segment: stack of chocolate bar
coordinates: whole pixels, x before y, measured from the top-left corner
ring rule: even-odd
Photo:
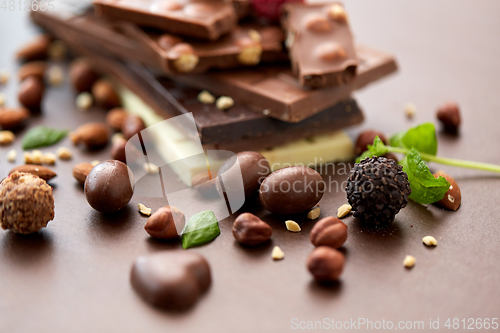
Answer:
[[[119,84],[125,107],[143,118],[148,126],[174,116],[192,113],[204,149],[223,149],[237,152],[247,150],[262,151],[275,168],[288,164],[299,163],[305,164],[349,160],[353,157],[353,142],[341,129],[363,122],[363,114],[351,96],[352,92],[395,71],[396,63],[392,55],[355,43],[349,25],[349,19],[342,4],[333,1],[320,4],[287,3],[282,7],[281,24],[265,22],[251,11],[250,0],[94,0],[93,5],[90,1],[74,0],[60,0],[52,12],[42,11],[31,12],[33,20],[69,45],[75,51],[93,60],[96,65]],[[202,89],[210,92],[216,99],[223,95],[235,101],[229,108],[212,103],[203,103],[199,96]]]

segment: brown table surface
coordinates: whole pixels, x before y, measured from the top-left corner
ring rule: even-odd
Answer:
[[[303,231],[297,235],[286,231],[282,218],[268,215],[262,210],[256,212],[273,226],[274,234],[271,244],[250,250],[238,246],[230,232],[233,218],[220,221],[222,235],[209,245],[194,249],[208,258],[213,272],[213,286],[194,308],[185,313],[170,313],[155,309],[141,300],[132,289],[128,279],[131,263],[137,256],[177,247],[151,240],[142,228],[146,220],[137,213],[136,204],[142,202],[156,209],[163,205],[162,201],[134,197],[127,208],[112,218],[105,218],[90,208],[71,174],[71,168],[76,162],[107,159],[109,150],[90,154],[74,149],[75,156],[71,162],[58,162],[54,169],[59,175],[53,181],[57,218],[41,233],[27,237],[0,230],[0,332],[292,332],[292,318],[304,321],[329,319],[344,320],[366,318],[372,321],[423,321],[425,331],[429,330],[429,319],[439,320],[442,331],[448,318],[500,318],[499,262],[500,246],[500,176],[481,172],[447,167],[442,168],[456,178],[462,190],[462,207],[455,213],[411,203],[399,214],[391,227],[377,231],[365,229],[352,217],[348,217],[349,237],[345,245],[346,265],[340,283],[327,287],[316,285],[305,268],[306,258],[313,248],[309,241],[309,231],[314,223],[300,219]],[[437,1],[357,0],[346,1],[355,34],[360,41],[396,53],[401,68],[398,74],[356,94],[366,113],[366,124],[351,131],[354,135],[366,126],[392,133],[425,121],[435,121],[435,108],[448,99],[457,100],[462,108],[463,126],[459,138],[439,134],[439,155],[500,164],[499,134],[500,42],[499,1]],[[73,129],[82,122],[104,119],[104,112],[96,108],[84,114],[74,108],[74,92],[67,86],[48,89],[43,105],[43,115],[30,120],[30,125],[42,124]],[[24,12],[0,10],[0,68],[9,68],[14,76],[17,66],[12,53],[36,32]],[[332,191],[321,200],[322,216],[335,215],[338,207],[346,201],[343,191]],[[16,104],[17,79],[13,77],[7,87],[0,87],[10,105]],[[0,178],[14,166],[6,162],[5,156],[10,147],[0,147]],[[403,113],[404,103],[412,101],[419,110],[413,120],[408,120]],[[287,255],[283,261],[273,262],[269,256],[274,245],[279,245]],[[416,267],[408,271],[401,263],[407,253],[417,257]],[[438,240],[437,248],[426,248],[420,239],[430,234]],[[13,147],[20,149],[20,134]],[[343,181],[346,176],[340,175],[330,179]],[[67,138],[60,145],[71,146]]]

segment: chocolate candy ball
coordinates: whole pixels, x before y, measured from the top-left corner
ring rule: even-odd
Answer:
[[[107,213],[115,212],[125,207],[130,200],[133,194],[133,188],[131,184],[131,179],[132,173],[125,163],[115,160],[111,160],[100,163],[93,168],[86,178],[84,191],[88,202],[93,208],[100,212]]]

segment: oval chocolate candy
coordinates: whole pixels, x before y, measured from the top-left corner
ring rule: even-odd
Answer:
[[[296,214],[310,209],[316,205],[321,199],[325,191],[326,185],[320,174],[311,168],[300,166],[293,166],[278,170],[267,177],[262,183],[259,192],[260,203],[268,210],[273,213],[284,215]]]

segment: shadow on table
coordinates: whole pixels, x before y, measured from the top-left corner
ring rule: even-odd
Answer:
[[[44,230],[37,233],[27,235],[17,234],[8,230],[1,241],[1,250],[2,254],[6,259],[18,264],[23,265],[39,264],[42,263],[50,257],[53,251],[53,240],[51,234],[46,231],[48,230]]]

